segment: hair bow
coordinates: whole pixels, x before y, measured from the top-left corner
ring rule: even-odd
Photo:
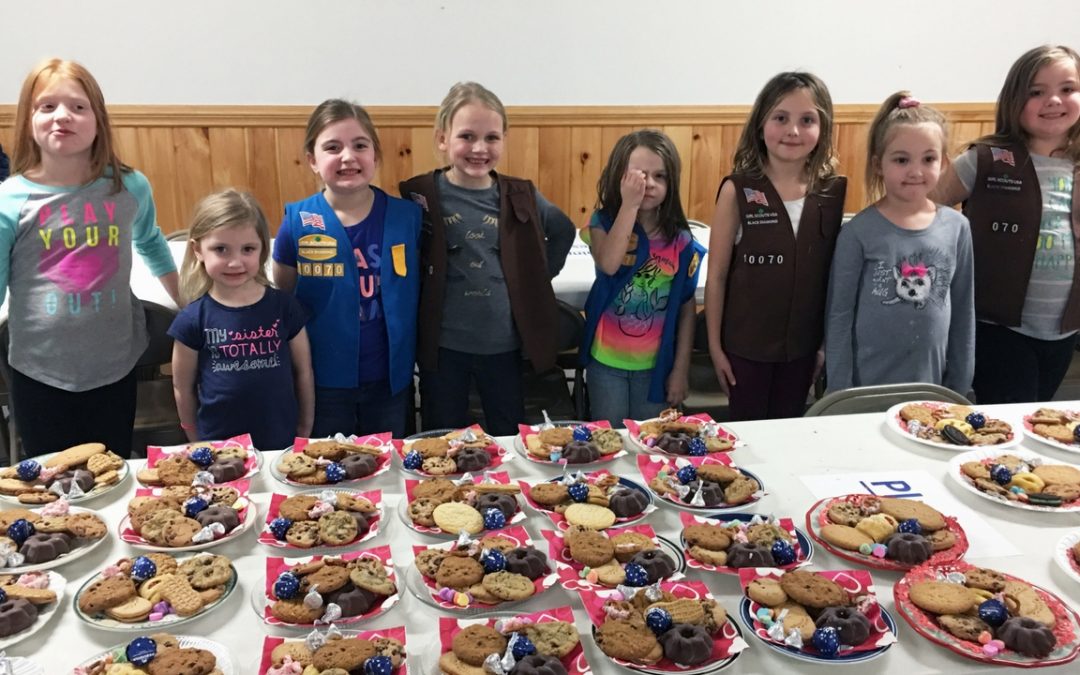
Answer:
[[[925,264],[921,263],[917,265],[912,265],[906,262],[901,264],[901,275],[905,277],[915,276],[924,277],[927,275],[927,268]]]
[[[900,99],[897,107],[900,109],[905,109],[919,107],[920,105],[920,101],[910,96],[905,96]]]

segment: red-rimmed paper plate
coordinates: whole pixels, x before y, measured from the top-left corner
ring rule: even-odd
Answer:
[[[548,543],[548,557],[556,562],[562,586],[568,590],[576,591],[582,589],[605,588],[609,587],[601,583],[587,566],[573,558],[570,553],[570,548],[561,532],[542,529],[541,533]],[[611,528],[603,532],[610,539],[622,533],[634,533],[642,535],[651,541],[655,549],[670,558],[673,564],[673,572],[662,579],[674,581],[683,579],[686,567],[686,562],[679,547],[666,538],[657,536],[654,530],[646,523],[620,528]],[[623,563],[614,558],[608,564],[615,564],[625,570],[627,563]]]
[[[492,470],[498,468],[505,462],[510,461],[513,457],[506,448],[497,442],[495,438],[487,434],[477,423],[464,429],[440,429],[427,431],[419,433],[402,440],[394,439],[392,444],[405,472],[422,477],[447,477]],[[464,434],[470,432],[479,439],[487,438],[487,443],[482,447],[488,457],[488,462],[487,466],[474,469],[461,470],[457,469],[443,473],[429,471],[422,468],[408,468],[406,458],[416,440],[435,438],[453,434]],[[451,443],[452,450],[456,451],[456,447]]]
[[[521,626],[527,623],[542,623],[558,621],[574,625],[574,618],[572,609],[569,605],[527,613],[501,613],[499,618],[473,619],[463,619],[444,617],[439,618],[439,631],[440,647],[438,652],[431,650],[431,656],[424,669],[424,673],[437,673],[442,672],[439,665],[439,659],[444,655],[452,652],[452,643],[454,636],[469,625],[480,624],[498,629],[503,627],[508,638],[511,632],[507,627]],[[580,640],[566,655],[559,658],[568,675],[591,675],[591,670],[586,659]]]
[[[676,458],[659,455],[642,454],[637,457],[637,464],[645,485],[649,488],[662,504],[694,512],[721,512],[740,511],[751,507],[762,499],[766,494],[764,482],[755,474],[735,465],[727,453],[714,453],[703,457],[680,457]],[[706,464],[720,464],[736,469],[745,477],[757,481],[758,489],[748,500],[737,503],[720,502],[712,504],[694,505],[691,491],[689,501],[683,501],[676,490],[678,468],[687,464],[693,465],[696,469]]]
[[[358,535],[351,541],[339,546],[319,544],[307,548],[293,545],[285,541],[276,539],[270,529],[270,525],[280,514],[281,504],[291,496],[273,493],[263,528],[259,533],[258,540],[262,544],[296,555],[306,555],[317,551],[333,555],[338,552],[369,540],[378,535],[383,516],[382,490],[358,491],[332,489],[328,491],[366,500],[376,507],[374,512],[366,513],[367,527],[361,531],[358,527]],[[297,493],[301,495],[307,494],[319,498],[325,490]]]
[[[336,556],[325,556],[317,555],[300,558],[267,557],[265,563],[266,573],[261,582],[253,586],[251,597],[252,608],[266,625],[292,628],[309,629],[315,627],[315,623],[291,623],[279,619],[272,614],[271,607],[274,603],[273,587],[279,575],[297,564],[320,560],[324,557],[338,557],[346,561],[362,558],[372,558],[378,560],[387,572],[389,580],[397,586],[390,547],[385,545],[368,549],[353,551]],[[370,620],[390,610],[401,599],[400,587],[393,594],[386,596],[376,596],[376,601],[365,612],[352,616],[343,616],[331,622],[337,625],[351,625]],[[303,599],[302,591],[297,597]],[[324,594],[324,602],[328,602]]]
[[[546,457],[539,449],[544,447],[539,441],[539,434],[542,429],[542,425],[532,425],[518,424],[519,434],[514,437],[514,449],[526,459],[538,464],[556,466],[580,467],[608,463],[628,454],[623,445],[621,434],[612,430],[610,422],[603,420],[595,422],[589,422],[566,420],[557,420],[552,422],[557,427],[572,428],[583,427],[592,432],[600,430],[610,431],[619,436],[619,446],[617,450],[604,454],[602,449],[597,445],[597,450],[600,454],[597,459],[590,462],[579,462],[569,463],[557,458]]]
[[[339,631],[344,639],[361,639],[372,641],[379,639],[389,639],[401,643],[402,663],[391,671],[391,675],[405,675],[410,672],[406,631],[404,626],[363,631],[347,630]],[[288,639],[269,636],[264,638],[259,666],[258,675],[266,675],[273,665],[272,651]],[[303,644],[303,639],[287,641]],[[419,673],[417,669],[412,673]]]
[[[678,665],[666,657],[649,666],[607,656],[611,661],[624,668],[650,674],[679,673],[683,675],[694,674],[714,673],[728,666],[748,647],[730,613],[713,637],[713,651],[705,662],[688,667]],[[592,633],[595,640],[596,629],[608,619],[604,606],[610,600],[616,600],[623,597],[619,591],[611,590],[581,589],[579,592],[585,609],[593,625]],[[715,600],[704,583],[697,581],[685,581],[662,582],[659,588],[672,594],[679,599]]]
[[[836,556],[872,568],[893,571],[907,571],[917,566],[841,548],[825,540],[821,535],[822,527],[833,522],[828,519],[828,510],[835,504],[845,502],[857,503],[861,499],[873,496],[852,494],[819,500],[806,512],[806,527],[814,541]],[[928,560],[921,564],[929,564],[934,565],[951,563],[962,558],[968,549],[969,543],[965,532],[956,519],[942,514],[946,522],[946,529],[955,536],[956,542],[951,548],[934,552]]]
[[[609,490],[627,489],[639,493],[646,501],[646,506],[639,513],[622,517],[616,516],[615,524],[621,526],[631,525],[640,522],[657,508],[654,503],[653,493],[638,482],[612,474],[606,470],[599,470],[594,472],[569,474],[571,482],[579,482],[578,477],[583,478],[588,485],[594,485],[610,476],[614,477],[617,481]],[[521,488],[521,493],[529,506],[536,511],[548,517],[559,531],[565,531],[570,527],[564,516],[553,507],[537,503],[531,494],[534,486],[525,481],[518,480],[518,484]],[[565,482],[568,477],[564,476],[550,479],[549,483]],[[569,505],[573,501],[568,499],[564,504]]]
[[[390,468],[393,449],[390,432],[385,432],[380,434],[354,435],[323,439],[296,438],[293,445],[278,456],[270,465],[270,473],[277,480],[286,485],[307,489],[321,488],[329,488],[334,489],[354,485],[386,473]],[[306,483],[289,478],[281,466],[282,461],[291,454],[301,454],[310,443],[323,440],[336,440],[340,442],[354,445],[374,447],[380,449],[380,454],[376,455],[376,468],[373,473],[353,479],[348,479],[335,483]]]
[[[1063,451],[1076,454],[1080,453],[1080,442],[1075,441],[1066,443],[1043,435],[1035,432],[1034,427],[1031,420],[1035,413],[1031,413],[1023,416],[1023,427],[1024,433],[1028,438]],[[1059,411],[1070,419],[1073,427],[1080,420],[1080,411],[1063,409]],[[1060,409],[1052,408],[1054,411]]]
[[[257,507],[248,499],[249,487],[249,479],[243,479],[213,487],[233,487],[240,495],[233,506],[237,511],[239,523],[233,530],[216,539],[179,547],[158,546],[147,541],[132,527],[130,514],[125,513],[118,526],[118,532],[120,539],[138,549],[171,553],[187,551],[195,551],[208,549],[236,539],[251,527],[257,518]],[[141,488],[136,490],[136,497],[152,496],[159,497],[166,488]]]
[[[782,570],[789,570],[808,564],[812,559],[814,552],[814,545],[804,533],[796,527],[790,518],[775,519],[760,514],[734,513],[703,516],[683,511],[679,515],[684,531],[687,526],[698,524],[723,525],[730,528],[733,539],[735,532],[761,522],[770,522],[787,532],[796,557],[793,563],[776,567]],[[738,575],[740,568],[709,563],[696,559],[692,554],[682,533],[680,533],[680,542],[688,567],[723,574]]]
[[[1060,539],[1055,548],[1054,555],[1054,559],[1058,566],[1076,583],[1080,583],[1080,559],[1074,549],[1080,542],[1080,532],[1076,532],[1066,535]]]
[[[532,595],[518,600],[509,600],[497,603],[487,603],[479,601],[469,592],[465,593],[466,604],[460,604],[441,595],[454,596],[453,589],[447,592],[439,587],[435,579],[427,577],[420,573],[415,564],[410,565],[405,574],[407,587],[421,602],[435,608],[450,612],[474,615],[485,614],[495,611],[503,611],[509,607],[529,601],[543,594],[555,585],[559,579],[554,566],[549,558],[548,563],[548,573],[533,579],[534,590]],[[485,532],[469,543],[475,545],[478,556],[482,549],[482,538],[490,536],[496,536],[508,539],[515,544],[515,548],[536,548],[535,543],[523,526]],[[413,545],[414,558],[427,549],[450,551],[458,549],[458,541],[431,546]]]
[[[957,445],[940,439],[922,437],[913,432],[909,424],[901,417],[900,412],[905,406],[913,404],[923,406],[933,411],[945,410],[957,404],[936,401],[907,401],[892,406],[885,414],[885,421],[887,427],[901,437],[923,445],[953,452],[963,452],[971,449],[974,445]],[[978,447],[990,447],[998,449],[1007,448],[1017,445],[1023,439],[1016,427],[1015,423],[997,418],[1010,426],[1012,431],[1007,435],[1006,440],[993,444]],[[963,406],[970,408],[975,412],[982,412],[973,406]]]
[[[172,446],[147,446],[146,468],[153,469],[162,459],[178,454],[185,455],[195,448],[208,446],[214,450],[219,451],[228,448],[243,450],[245,454],[245,459],[244,463],[245,473],[232,481],[223,481],[227,483],[254,476],[260,472],[263,461],[261,452],[254,447],[252,438],[250,434],[243,434],[225,440],[201,441]],[[150,485],[141,480],[139,484]]]
[[[654,445],[660,434],[654,432],[650,426],[666,421],[699,426],[697,437],[716,439],[713,447],[707,447],[707,453],[728,452],[745,445],[735,432],[715,421],[706,412],[696,414],[684,415],[668,420],[661,418],[655,418],[640,421],[625,419],[624,424],[627,430],[627,440],[641,452],[654,453],[673,457],[688,456],[688,453],[670,453]]]
[[[398,509],[399,517],[406,526],[419,533],[442,538],[456,538],[459,533],[446,532],[434,525],[430,526],[415,523],[409,513],[409,504],[414,501],[414,490],[421,481],[408,478],[405,482],[405,494],[403,499],[399,500]],[[511,485],[508,473],[504,472],[489,472],[481,475],[457,478],[453,481],[459,485],[464,482],[479,483],[485,482],[506,485]],[[504,522],[503,527],[519,524],[525,522],[526,516],[521,507],[521,501],[513,494],[516,505],[516,509],[513,515]]]
[[[939,626],[929,613],[917,607],[910,599],[910,591],[913,584],[922,581],[939,579],[951,573],[963,573],[975,567],[961,560],[950,565],[936,566],[923,566],[909,572],[893,586],[895,608],[919,635],[957,654],[983,663],[1024,668],[1055,666],[1073,661],[1080,652],[1080,617],[1063,601],[1051,592],[1011,575],[1002,573],[1006,579],[1026,583],[1031,586],[1052,611],[1056,620],[1053,631],[1058,643],[1055,649],[1046,659],[1037,659],[1006,649],[993,656],[986,655],[978,642],[961,640]]]

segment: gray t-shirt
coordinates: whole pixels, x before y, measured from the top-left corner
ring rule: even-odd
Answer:
[[[949,207],[940,207],[929,227],[918,231],[900,228],[884,217],[876,207],[866,208],[841,229],[832,263],[826,317],[826,360],[829,391],[851,387],[906,382],[938,383],[962,393],[970,392],[974,362],[974,318],[972,253],[970,231],[966,217]]]
[[[500,209],[500,196],[497,182],[485,189],[469,189],[453,185],[442,172],[437,172],[437,186],[447,234],[448,264],[440,341],[440,347],[475,354],[498,354],[519,348],[520,342],[514,326],[506,282],[501,265],[498,232]],[[547,240],[548,271],[553,278],[561,268],[576,233],[573,224],[561,211],[537,192],[536,197],[541,224]]]
[[[1059,340],[1076,332],[1060,333],[1060,325],[1071,288],[1074,271],[1074,247],[1071,221],[1073,178],[1073,165],[1071,160],[1032,154],[1031,158],[1042,194],[1042,214],[1038,241],[1021,315],[1021,325],[1012,329],[1022,334],[1042,340]],[[954,160],[954,167],[956,175],[969,193],[973,189],[977,168],[976,150],[969,149]]]

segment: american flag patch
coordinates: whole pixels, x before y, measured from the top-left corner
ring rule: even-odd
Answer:
[[[1015,161],[1013,153],[1009,150],[998,148],[991,148],[992,156],[993,161],[997,162],[999,161],[1009,165],[1015,167]]]
[[[754,190],[750,188],[744,188],[744,193],[747,203],[756,203],[767,207],[768,203],[765,194],[761,191]]]
[[[323,218],[320,214],[312,213],[301,211],[300,214],[301,221],[303,226],[310,227],[325,231],[325,226]]]

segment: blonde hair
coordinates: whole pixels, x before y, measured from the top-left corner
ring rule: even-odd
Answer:
[[[886,99],[872,120],[869,130],[865,174],[865,180],[868,202],[875,202],[885,194],[883,179],[879,172],[885,148],[897,126],[906,125],[934,124],[939,128],[941,136],[941,151],[943,164],[948,160],[946,153],[948,134],[944,115],[930,106],[924,105],[912,97],[910,91],[898,91]]]
[[[96,80],[83,65],[73,61],[52,58],[41,62],[35,66],[24,80],[18,100],[15,124],[15,142],[12,164],[12,173],[21,174],[38,167],[42,160],[41,149],[34,140],[31,125],[35,101],[40,92],[58,80],[68,79],[80,85],[87,97],[96,119],[95,138],[91,146],[90,163],[90,181],[100,179],[110,168],[113,191],[118,192],[123,189],[122,174],[130,172],[131,168],[121,163],[116,153],[107,110],[102,92]]]
[[[998,145],[1020,143],[1027,144],[1030,136],[1020,123],[1022,112],[1029,98],[1029,90],[1040,69],[1055,61],[1070,61],[1080,77],[1080,54],[1065,45],[1043,45],[1026,51],[1010,68],[1000,91],[996,107],[994,133],[980,138],[971,144],[991,144]],[[1073,163],[1080,163],[1080,119],[1069,129],[1065,147],[1059,148]]]
[[[492,92],[477,82],[459,82],[452,86],[440,105],[436,117],[435,126],[436,132],[448,132],[457,111],[464,106],[471,103],[478,103],[499,114],[503,122],[503,133],[508,130],[508,118],[504,107],[500,99]]]
[[[314,154],[317,139],[324,129],[334,123],[348,119],[356,120],[366,133],[370,136],[377,161],[381,163],[382,159],[382,152],[380,140],[377,131],[369,114],[362,106],[340,99],[328,99],[318,105],[309,117],[307,124],[304,143],[304,151],[310,155]]]
[[[805,172],[809,182],[807,193],[813,193],[836,175],[837,160],[833,146],[833,106],[829,90],[821,80],[810,72],[780,72],[767,82],[757,96],[739,140],[733,162],[733,173],[758,178],[764,178],[768,157],[768,152],[764,141],[763,130],[769,115],[785,96],[800,89],[806,89],[815,105],[819,118],[820,132],[817,144],[806,160]]]
[[[195,255],[195,248],[204,237],[221,228],[243,227],[249,225],[254,227],[261,244],[259,266],[255,280],[266,286],[271,285],[265,271],[270,248],[269,228],[264,214],[255,198],[251,194],[230,188],[207,196],[197,204],[190,225],[188,242],[180,272],[180,291],[183,298],[190,302],[208,293],[213,284],[203,265]]]

